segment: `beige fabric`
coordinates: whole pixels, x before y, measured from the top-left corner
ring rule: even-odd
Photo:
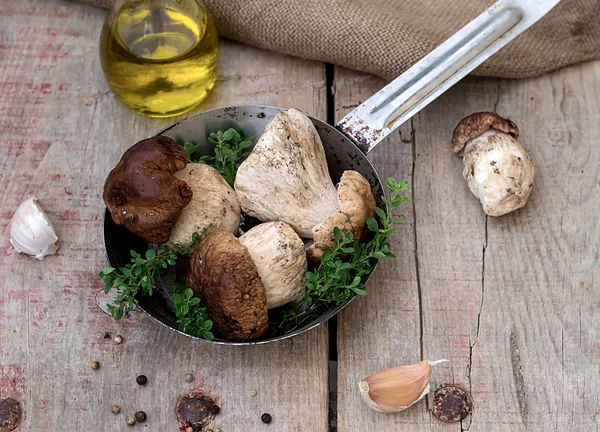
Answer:
[[[217,24],[220,35],[248,44],[274,51],[331,63],[366,72],[390,79],[396,77],[491,4],[494,0],[203,0]],[[477,75],[513,78],[535,76],[573,63],[600,58],[600,0],[563,0],[547,16],[475,71]],[[100,6],[109,7],[113,0],[82,0]]]

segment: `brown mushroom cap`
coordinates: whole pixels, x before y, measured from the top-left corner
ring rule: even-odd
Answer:
[[[115,223],[125,226],[128,230],[153,243],[162,244],[169,240],[170,235],[183,209],[192,199],[192,191],[185,182],[172,175],[185,167],[187,160],[183,147],[167,136],[158,136],[138,142],[124,153],[120,161],[109,174],[104,185],[104,201]]]
[[[207,307],[207,311],[217,330],[226,337],[234,339],[251,339],[260,337],[266,332],[268,325],[268,319],[266,291],[255,265],[246,247],[242,246],[234,235],[228,232],[218,232],[208,236],[202,240],[191,258],[187,275],[187,284]]]
[[[376,203],[369,183],[358,171],[348,170],[343,173],[337,189],[339,201],[336,211],[319,224],[313,228],[314,245],[307,250],[308,258],[314,261],[319,260],[324,251],[334,246],[336,242],[333,233],[335,226],[345,233],[351,232],[356,240],[362,239],[367,232],[366,219],[375,216]]]
[[[495,113],[491,112],[479,112],[470,115],[461,120],[456,127],[453,134],[452,143],[452,151],[459,156],[462,156],[462,152],[465,146],[470,140],[479,136],[491,128],[501,131],[517,139],[519,134],[518,127],[511,121],[502,117]]]

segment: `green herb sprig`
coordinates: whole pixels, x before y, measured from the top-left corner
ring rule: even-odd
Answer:
[[[214,145],[214,154],[201,156],[200,158],[194,159],[193,155],[201,146],[190,142],[184,142],[184,149],[190,162],[203,163],[210,165],[218,171],[233,188],[238,164],[251,153],[246,151],[252,144],[252,138],[245,138],[242,131],[231,128],[225,131],[218,131],[210,134],[208,138],[208,142]]]
[[[108,309],[114,319],[119,320],[124,316],[126,308],[132,310],[138,303],[136,298],[138,294],[145,296],[151,296],[156,284],[156,277],[160,269],[165,269],[176,264],[177,254],[165,247],[161,247],[157,250],[148,249],[143,256],[134,250],[130,250],[131,262],[120,268],[106,267],[101,271],[99,275],[105,283],[105,295],[113,288],[117,290],[117,295],[114,300],[114,304],[108,304]],[[195,247],[204,234],[193,233],[191,244],[180,247],[179,254],[186,255]]]
[[[174,284],[173,289],[174,294],[171,297],[177,320],[179,330],[190,335],[199,336],[212,341],[215,337],[211,331],[213,323],[209,318],[205,307],[200,304],[200,298],[194,296],[193,290],[182,284]]]
[[[336,246],[325,251],[322,256],[320,265],[312,272],[307,272],[306,287],[306,294],[298,307],[284,312],[281,327],[286,334],[290,332],[315,318],[332,306],[343,304],[356,295],[366,295],[367,289],[365,282],[366,276],[370,274],[378,261],[382,259],[396,257],[391,251],[387,239],[394,231],[393,225],[403,221],[405,217],[393,217],[393,210],[400,207],[402,203],[411,201],[409,197],[402,194],[408,187],[408,179],[397,182],[392,178],[387,178],[386,185],[390,192],[390,199],[383,197],[385,210],[379,208],[375,209],[380,221],[370,216],[366,222],[369,230],[373,233],[370,241],[361,243],[353,238],[352,232],[344,233],[338,228],[333,229]]]

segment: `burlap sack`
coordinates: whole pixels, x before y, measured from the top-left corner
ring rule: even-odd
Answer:
[[[215,21],[220,35],[251,45],[274,51],[335,64],[370,73],[389,79],[397,76],[494,2],[493,0],[203,0]],[[477,75],[513,78],[535,76],[574,63],[600,58],[600,0],[563,0],[548,15],[476,70]],[[82,0],[100,6],[109,7],[113,0]]]

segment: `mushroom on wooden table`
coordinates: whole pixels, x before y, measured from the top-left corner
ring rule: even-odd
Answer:
[[[517,140],[519,133],[517,126],[511,121],[491,112],[477,112],[461,120],[454,131],[452,142],[452,150],[458,156],[463,158],[463,176],[473,194],[478,197],[486,214],[492,216],[501,216],[525,206],[532,190],[535,173],[533,162],[529,154]]]

